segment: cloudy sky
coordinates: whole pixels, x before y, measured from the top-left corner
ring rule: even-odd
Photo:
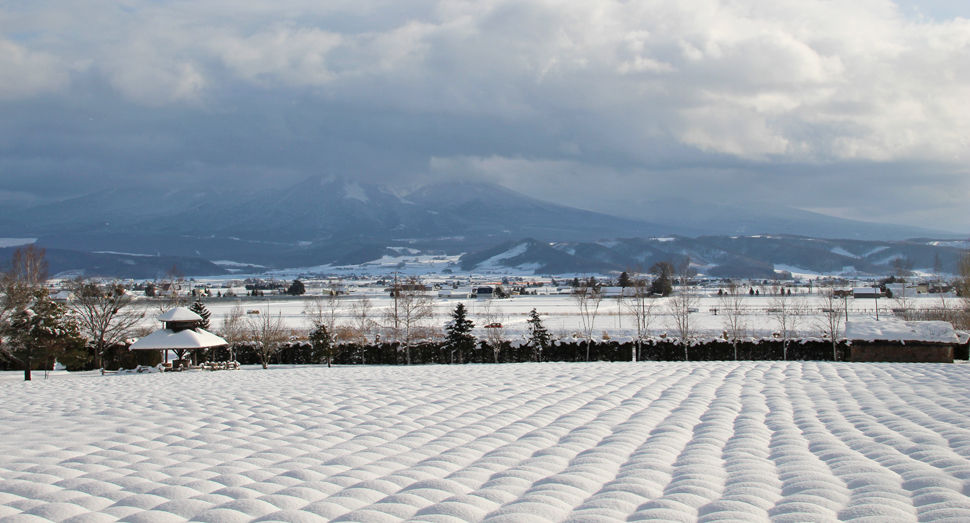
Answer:
[[[314,174],[329,174],[402,187],[455,178],[492,181],[554,201],[607,211],[673,195],[701,202],[749,203],[764,200],[851,218],[969,231],[970,159],[970,4],[940,0],[459,0],[213,0],[205,2],[162,0],[9,0],[0,5],[0,203],[61,198],[116,184],[164,187],[173,184],[226,187],[283,186]]]

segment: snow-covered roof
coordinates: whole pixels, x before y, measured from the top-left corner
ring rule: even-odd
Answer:
[[[147,336],[140,339],[131,345],[130,350],[155,350],[178,349],[201,349],[229,345],[224,339],[203,329],[193,330],[189,329],[175,332],[169,329],[160,329]]]
[[[178,322],[201,321],[203,318],[186,307],[175,307],[156,317],[156,320],[163,322]]]
[[[951,323],[940,321],[917,321],[907,322],[894,319],[882,319],[877,321],[873,318],[863,318],[846,321],[845,336],[849,340],[872,341],[914,341],[958,344],[960,340]]]

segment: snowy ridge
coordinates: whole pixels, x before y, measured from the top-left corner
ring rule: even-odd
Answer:
[[[528,249],[530,244],[523,242],[516,245],[510,249],[500,254],[491,257],[477,265],[478,268],[485,269],[501,267],[501,261],[513,258],[523,255]]]
[[[352,521],[504,522],[667,521],[887,521],[970,520],[970,501],[964,494],[970,474],[970,415],[965,366],[756,362],[569,364],[277,369],[214,373],[150,374],[1,385],[0,521],[139,522]]]
[[[0,248],[11,247],[16,247],[31,244],[37,241],[37,238],[0,238]]]

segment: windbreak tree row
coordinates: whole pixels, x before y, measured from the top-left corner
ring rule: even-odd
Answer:
[[[639,345],[632,342],[584,341],[550,343],[540,351],[531,344],[504,342],[495,348],[482,339],[460,357],[448,342],[418,343],[410,347],[410,364],[511,363],[529,362],[640,361],[685,361],[685,352],[689,361],[720,361],[737,360],[784,360],[787,351],[787,360],[833,361],[833,346],[829,341],[813,338],[804,340],[796,339],[787,341],[779,339],[741,342],[734,344],[726,340],[710,340],[685,346],[674,339],[660,340],[646,340]],[[333,364],[340,365],[370,364],[385,365],[408,365],[408,359],[403,344],[395,342],[375,344],[345,344],[335,345],[329,355]],[[327,364],[309,342],[296,342],[283,345],[270,361],[274,364]],[[240,344],[233,349],[240,364],[262,364],[257,348],[248,344]],[[835,348],[838,361],[848,360],[848,346],[840,341]],[[213,360],[228,358],[228,350],[223,349],[212,354]]]

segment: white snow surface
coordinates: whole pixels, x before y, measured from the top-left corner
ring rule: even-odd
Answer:
[[[529,246],[524,242],[514,246],[508,250],[504,252],[491,257],[477,264],[477,268],[482,269],[501,267],[501,261],[519,256],[526,252]]]
[[[833,247],[830,252],[840,255],[852,258],[859,258],[859,256],[847,251],[841,247]]]
[[[174,349],[196,349],[225,346],[229,344],[225,340],[203,329],[199,328],[195,330],[184,330],[177,332],[167,329],[159,329],[148,335],[137,340],[130,346],[130,350],[151,350]]]
[[[143,374],[0,384],[0,522],[80,522],[415,521],[438,522],[788,521],[970,521],[970,394],[966,386],[970,366],[929,364],[856,364],[813,362],[709,362],[480,365],[407,367],[277,368],[236,372]]]
[[[10,247],[14,247],[31,244],[36,242],[37,238],[0,238],[0,248]]]
[[[910,322],[887,318],[879,320],[872,318],[856,318],[846,322],[845,333],[846,338],[850,340],[857,340],[874,341],[878,340],[934,342],[943,343],[961,343],[951,323],[942,321],[916,321]]]
[[[345,198],[351,199],[355,199],[365,203],[369,202],[369,198],[367,197],[366,193],[362,187],[356,182],[350,183],[345,183],[344,188],[345,194]]]

